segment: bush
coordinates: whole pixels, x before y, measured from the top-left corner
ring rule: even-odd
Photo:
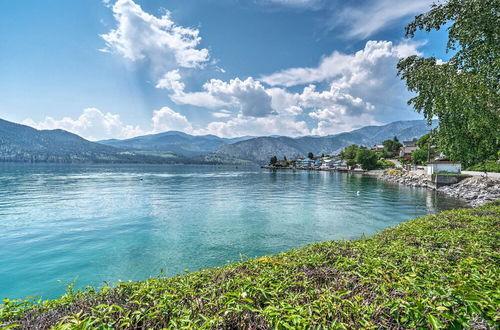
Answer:
[[[489,160],[470,167],[466,170],[474,171],[491,172],[500,172],[500,165],[498,161],[494,160]]]
[[[389,160],[381,159],[380,158],[377,162],[377,166],[380,168],[386,169],[391,168],[395,168],[395,164]]]

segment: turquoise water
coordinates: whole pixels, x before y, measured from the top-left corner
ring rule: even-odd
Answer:
[[[326,172],[286,171],[273,172],[256,168],[201,166],[77,166],[0,164],[0,297],[16,298],[30,296],[55,297],[65,293],[64,283],[76,282],[77,288],[89,285],[100,286],[107,282],[145,279],[163,272],[168,275],[224,264],[243,255],[253,257],[284,251],[318,241],[357,238],[364,234],[369,235],[408,219],[459,206],[459,202],[426,190],[387,184],[370,177]]]

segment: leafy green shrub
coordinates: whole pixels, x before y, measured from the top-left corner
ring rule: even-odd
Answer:
[[[500,164],[498,161],[494,160],[489,160],[470,167],[466,170],[474,171],[491,172],[500,172]]]
[[[395,164],[389,160],[381,159],[380,158],[377,162],[377,166],[380,168],[385,169],[391,168],[395,168]]]

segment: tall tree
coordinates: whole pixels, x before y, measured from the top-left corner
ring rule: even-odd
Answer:
[[[398,67],[399,75],[405,80],[409,90],[418,94],[407,102],[418,112],[422,112],[429,123],[436,117],[440,120],[437,135],[437,142],[442,151],[451,159],[461,161],[467,166],[480,162],[497,153],[500,149],[500,100],[499,96],[500,66],[500,32],[500,0],[449,0],[444,3],[432,5],[429,12],[419,15],[406,28],[406,37],[413,37],[418,30],[432,31],[447,25],[448,39],[446,50],[455,52],[448,62],[444,63],[432,57],[428,58],[413,56],[400,60]]]
[[[368,149],[360,148],[356,151],[356,155],[355,159],[356,163],[361,165],[361,166],[364,170],[368,170],[375,169],[377,166],[377,162],[378,158],[377,154],[373,151]]]

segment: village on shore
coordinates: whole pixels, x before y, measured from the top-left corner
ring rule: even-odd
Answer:
[[[462,169],[461,163],[450,161],[444,154],[439,152],[436,147],[430,144],[430,135],[425,135],[419,139],[415,138],[409,141],[403,141],[401,144],[396,136],[390,140],[386,140],[380,145],[375,145],[370,148],[364,146],[352,145],[347,147],[340,152],[329,155],[314,156],[310,151],[306,157],[300,157],[290,160],[285,157],[280,160],[275,156],[271,157],[269,164],[261,167],[269,169],[281,169],[314,170],[348,172],[367,173],[376,170],[397,169],[405,171],[424,171],[429,175],[443,172],[460,174]]]
[[[425,135],[419,139],[399,143],[397,137],[391,140],[387,140],[381,145],[376,145],[370,148],[362,146],[352,145],[335,154],[315,157],[311,152],[306,157],[289,160],[285,158],[279,161],[276,156],[272,157],[268,165],[262,167],[267,169],[276,170],[282,169],[301,170],[332,171],[355,173],[374,176],[382,180],[408,186],[425,188],[438,191],[449,196],[461,199],[469,206],[475,207],[500,198],[500,181],[499,160],[491,162],[487,168],[475,167],[463,171],[461,162],[451,161],[432,144],[430,135]],[[489,172],[490,167],[494,170]]]

